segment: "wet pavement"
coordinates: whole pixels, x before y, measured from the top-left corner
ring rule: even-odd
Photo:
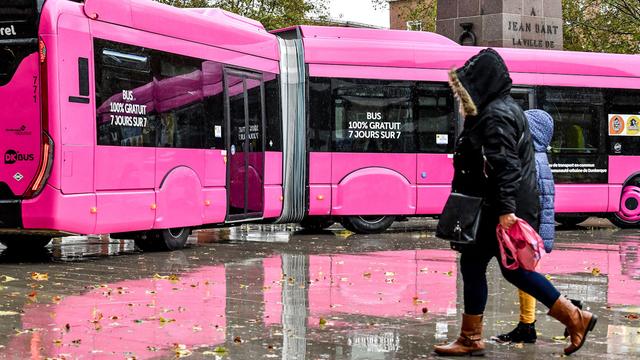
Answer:
[[[259,226],[212,230],[192,235],[188,249],[171,253],[140,253],[131,241],[100,237],[56,239],[45,251],[26,258],[0,250],[0,358],[15,359],[168,359],[182,357],[209,359],[412,359],[433,358],[432,345],[457,337],[461,313],[462,287],[455,251],[433,236],[434,221],[401,222],[382,235],[354,235],[337,227],[320,234],[305,234],[290,226]],[[640,359],[640,230],[618,230],[605,221],[591,220],[587,227],[559,230],[555,252],[544,258],[541,269],[563,293],[585,301],[586,306],[601,317],[594,333],[574,358]],[[563,326],[546,315],[543,305],[538,305],[538,343],[534,345],[501,345],[488,341],[488,358],[528,359],[561,357]],[[517,290],[501,278],[496,261],[492,261],[488,274],[490,296],[485,315],[485,338],[510,330],[518,320]]]

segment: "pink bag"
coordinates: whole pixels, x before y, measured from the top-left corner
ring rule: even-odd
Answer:
[[[525,221],[518,218],[516,223],[508,230],[504,229],[499,223],[496,230],[501,256],[502,265],[509,270],[514,270],[520,267],[529,271],[535,271],[544,251],[543,241],[539,234]]]

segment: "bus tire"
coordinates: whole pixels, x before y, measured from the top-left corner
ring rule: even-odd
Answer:
[[[334,220],[328,217],[316,216],[310,216],[304,218],[299,224],[304,230],[311,231],[319,231],[324,230],[332,226],[335,222]]]
[[[556,215],[555,220],[561,224],[566,227],[574,227],[581,223],[585,221],[590,217],[588,216],[581,215],[577,216],[570,216]]]
[[[618,212],[610,214],[608,217],[611,222],[618,227],[623,229],[638,228],[640,227],[640,177],[636,177],[629,182],[623,187],[621,197],[620,209]]]
[[[21,251],[32,250],[36,251],[43,248],[48,245],[52,238],[48,236],[30,235],[0,235],[0,242],[6,247],[12,251]]]
[[[179,250],[184,248],[191,232],[189,228],[174,228],[172,229],[167,229],[151,231],[143,235],[136,237],[135,240],[136,245],[143,251],[170,251]]]
[[[342,219],[341,223],[346,229],[359,234],[375,234],[383,232],[392,225],[395,220],[396,216],[349,216]]]

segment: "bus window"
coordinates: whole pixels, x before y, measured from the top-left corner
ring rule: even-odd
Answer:
[[[37,2],[34,0],[14,0],[12,1],[4,1],[0,9],[0,23],[3,29],[2,44],[0,44],[0,86],[4,86],[12,79],[14,74],[18,67],[22,62],[24,58],[38,50],[37,33],[40,8],[42,7],[42,1]]]
[[[582,89],[578,91],[571,88],[548,88],[542,90],[541,102],[542,108],[552,116],[555,122],[555,129],[552,144],[552,152],[557,153],[590,154],[597,153],[600,146],[601,123],[604,118],[604,99],[601,91],[597,90]]]
[[[540,88],[540,106],[553,117],[555,125],[549,156],[551,168],[557,183],[582,183],[603,184],[608,182],[608,159],[604,142],[604,132],[606,128],[606,118],[603,93],[599,89],[576,88]]]
[[[266,142],[266,151],[282,151],[282,124],[281,113],[280,90],[280,84],[276,75],[263,73],[265,90],[265,105],[266,121],[267,125],[265,130]]]
[[[640,155],[640,91],[630,90],[606,90],[607,106],[607,117],[608,121],[613,121],[614,116],[619,116],[624,123],[622,129],[619,130],[620,135],[612,135],[613,129],[608,129],[607,133],[609,141],[609,153],[613,155]]]
[[[132,146],[155,146],[155,135],[154,116],[152,112],[153,80],[149,58],[149,51],[143,48],[96,39],[94,44],[95,54],[96,76],[97,131],[99,145]]]
[[[348,79],[332,79],[334,110],[334,151],[345,152],[402,153],[408,153],[415,152],[414,131],[411,96],[412,88],[411,83],[399,81],[395,82],[387,81]]]
[[[534,90],[531,88],[513,88],[511,92],[511,96],[520,106],[523,110],[527,110],[535,108],[535,99]]]
[[[326,152],[331,150],[331,123],[332,115],[331,92],[331,80],[324,78],[309,78],[308,113],[308,151],[315,151]]]
[[[207,147],[207,134],[212,132],[207,130],[207,126],[212,128],[210,121],[205,115],[205,111],[203,83],[202,60],[174,54],[154,51],[154,74],[155,82],[154,101],[160,120],[157,124],[157,129],[159,140],[157,146],[162,147],[167,147],[201,149]]]
[[[415,95],[416,101],[416,119],[418,151],[426,153],[452,153],[455,140],[456,119],[454,101],[451,90],[447,84],[436,84],[420,83],[417,87]]]
[[[206,61],[202,63],[203,79],[203,89],[205,116],[205,139],[207,148],[222,149],[226,148],[225,135],[226,122],[224,118],[224,95],[223,68],[222,64],[212,61]]]

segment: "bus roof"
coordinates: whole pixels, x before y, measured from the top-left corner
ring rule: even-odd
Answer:
[[[303,39],[305,47],[305,59],[308,64],[411,68],[446,70],[463,65],[468,58],[478,52],[482,48],[462,46],[440,35],[427,32],[306,26],[300,26],[296,29],[298,35]],[[542,74],[604,76],[611,77],[640,77],[640,55],[630,55],[523,49],[498,48],[512,72]]]
[[[102,21],[167,36],[219,47],[274,60],[279,60],[279,52],[277,40],[274,35],[268,33],[259,22],[218,9],[181,9],[149,0],[85,0],[84,11],[87,16],[98,21]]]

